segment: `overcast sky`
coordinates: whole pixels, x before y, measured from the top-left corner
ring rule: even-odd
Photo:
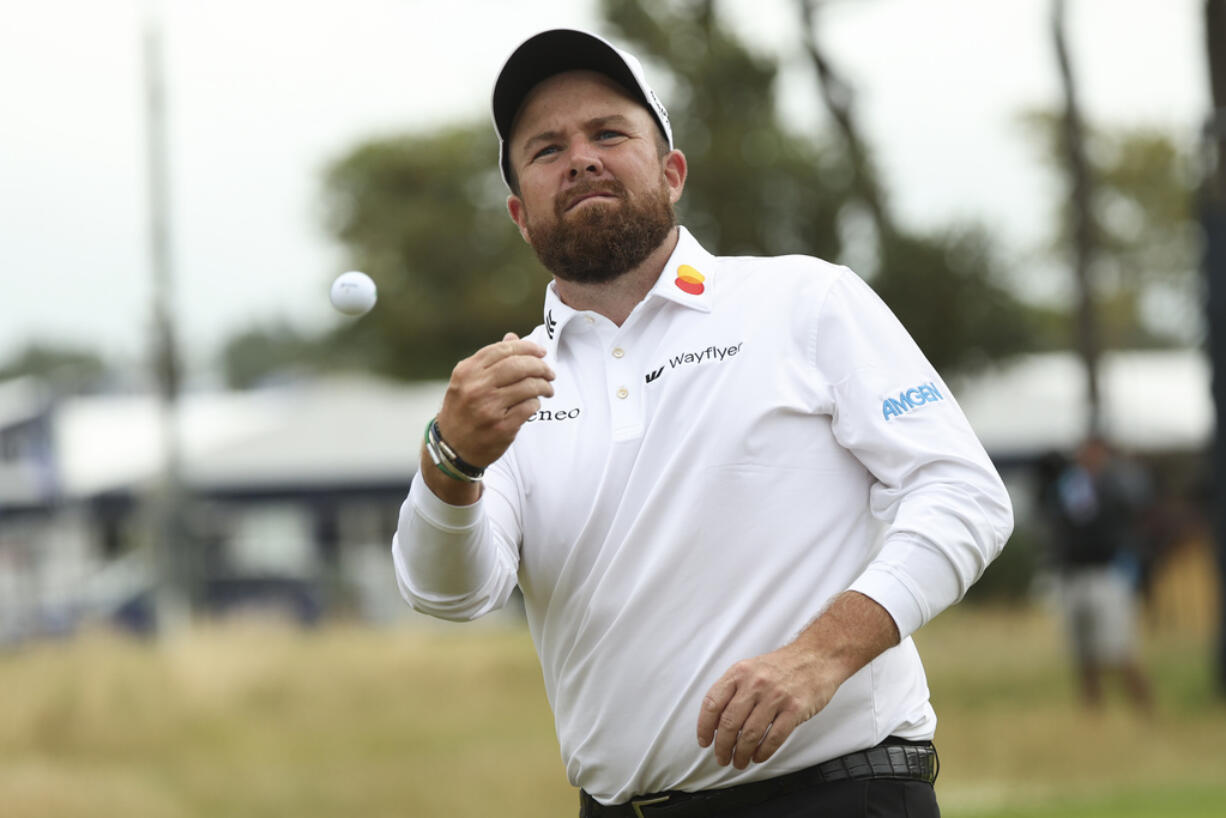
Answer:
[[[343,255],[321,228],[321,169],[363,138],[437,126],[449,120],[486,116],[489,92],[501,61],[520,40],[540,29],[562,25],[599,28],[593,0],[452,0],[446,3],[422,0],[38,0],[0,0],[0,339],[0,362],[33,339],[87,345],[116,360],[138,361],[148,340],[150,284],[140,31],[147,8],[161,9],[166,51],[176,306],[186,353],[198,368],[233,331],[281,319],[308,331],[340,320],[327,303],[328,284],[343,268]],[[823,15],[822,41],[856,89],[864,126],[903,218],[921,226],[974,216],[996,231],[1019,256],[1039,239],[1056,191],[1015,126],[1018,110],[1059,103],[1059,89],[1048,34],[1049,0],[838,0]],[[1072,49],[1088,116],[1095,123],[1160,126],[1191,145],[1209,107],[1201,20],[1203,0],[1068,0]],[[815,93],[797,45],[794,0],[727,0],[720,5],[755,48],[782,58],[781,105],[798,128],[821,122]]]

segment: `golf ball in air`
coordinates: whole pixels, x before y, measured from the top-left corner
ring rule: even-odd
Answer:
[[[337,310],[347,315],[358,316],[366,313],[375,305],[377,298],[376,284],[367,274],[357,271],[349,271],[338,276],[331,286],[330,295],[331,302]]]

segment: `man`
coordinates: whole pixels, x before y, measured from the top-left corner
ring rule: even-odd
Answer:
[[[1075,461],[1062,470],[1049,488],[1046,506],[1054,521],[1055,562],[1060,570],[1065,623],[1077,671],[1081,698],[1091,708],[1101,705],[1103,672],[1118,672],[1134,705],[1143,712],[1152,711],[1153,701],[1149,682],[1136,651],[1136,592],[1141,554],[1139,516],[1150,495],[1148,476],[1137,467],[1115,457],[1107,440],[1093,435],[1078,448]]]
[[[807,257],[723,258],[708,254],[672,215],[689,169],[673,142],[668,118],[633,57],[584,32],[554,30],[528,39],[507,60],[494,87],[493,106],[510,216],[555,278],[547,289],[542,323],[526,340],[509,333],[456,366],[401,515],[393,551],[400,591],[415,609],[449,619],[473,619],[501,606],[519,583],[569,778],[581,788],[581,816],[935,815],[934,712],[910,633],[964,593],[1003,546],[1012,526],[1011,508],[999,478],[946,387],[887,308],[848,270]]]

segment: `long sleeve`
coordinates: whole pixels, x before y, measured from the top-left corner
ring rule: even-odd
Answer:
[[[400,510],[398,529],[393,538],[392,553],[398,587],[404,599],[417,611],[446,620],[472,620],[504,606],[515,585],[518,566],[519,529],[510,470],[497,464],[488,471],[482,499],[470,506],[451,506],[432,494],[420,474],[415,475],[407,497]]]
[[[1012,507],[1002,481],[949,390],[900,323],[872,290],[849,272],[836,281],[821,308],[817,338],[817,361],[831,384],[835,438],[867,468],[876,481],[870,490],[870,508],[875,517],[890,523],[880,551],[850,587],[879,602],[893,616],[902,636],[906,637],[963,596],[1003,548],[1013,526]]]

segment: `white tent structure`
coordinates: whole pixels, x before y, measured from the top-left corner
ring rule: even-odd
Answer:
[[[1025,356],[951,387],[989,453],[998,460],[1028,459],[1048,449],[1071,451],[1086,434],[1088,413],[1083,370],[1079,359],[1068,352]],[[1100,373],[1104,434],[1122,448],[1137,453],[1188,452],[1204,449],[1211,440],[1214,425],[1209,362],[1200,350],[1109,352],[1102,357]]]
[[[184,483],[193,490],[233,492],[307,489],[341,485],[402,484],[405,489],[416,470],[417,456],[424,425],[438,411],[445,383],[397,384],[366,377],[316,379],[258,391],[187,394],[181,400],[176,423]],[[154,396],[89,396],[64,401],[55,414],[54,429],[59,486],[66,497],[87,497],[144,486],[159,475],[164,456],[160,409]]]

